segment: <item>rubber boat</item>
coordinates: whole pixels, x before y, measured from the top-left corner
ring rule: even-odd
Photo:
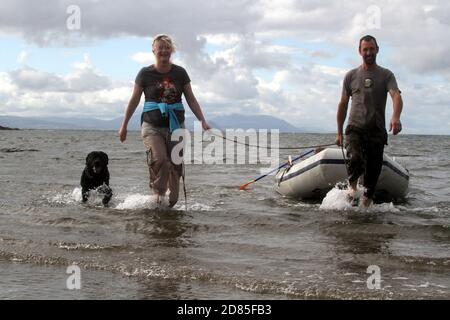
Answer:
[[[284,196],[306,199],[322,198],[338,183],[343,183],[347,181],[347,171],[342,150],[339,148],[327,148],[318,152],[312,156],[290,166],[280,169],[276,175],[276,181],[275,190],[279,193]],[[402,199],[408,194],[409,178],[409,171],[384,153],[382,170],[376,188],[375,195],[375,199],[398,200]]]

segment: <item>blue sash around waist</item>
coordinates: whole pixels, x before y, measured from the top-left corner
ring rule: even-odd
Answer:
[[[170,132],[172,132],[177,129],[180,128],[180,124],[174,110],[184,111],[184,107],[182,103],[181,102],[172,104],[163,103],[159,103],[151,101],[146,101],[144,105],[143,112],[146,112],[155,110],[159,109],[163,117],[169,117],[169,128]]]

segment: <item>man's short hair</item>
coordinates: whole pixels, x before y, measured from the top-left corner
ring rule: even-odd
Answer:
[[[362,37],[359,42],[359,52],[361,49],[361,45],[363,41],[370,42],[370,41],[374,41],[377,50],[379,49],[376,38],[370,35],[366,35]]]

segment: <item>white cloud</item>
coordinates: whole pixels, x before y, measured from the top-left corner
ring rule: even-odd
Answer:
[[[49,73],[44,71],[40,71],[26,66],[22,68],[11,72],[10,73],[10,78],[15,85],[21,90],[51,91],[61,91],[66,90],[66,84],[62,78],[54,74]]]
[[[65,76],[61,76],[51,73],[34,69],[30,67],[25,66],[20,69],[16,70],[10,72],[10,80],[21,90],[30,90],[40,92],[77,92],[94,91],[110,87],[112,83],[110,79],[100,74],[93,68],[88,55],[84,55],[84,62],[78,62],[74,64],[75,71]]]
[[[25,64],[28,57],[28,52],[24,50],[22,50],[17,57],[17,60],[16,60],[18,64]]]
[[[14,84],[9,74],[5,72],[0,72],[0,93],[4,94],[8,94],[12,95],[17,90],[17,86],[15,85]]]
[[[132,91],[132,85],[128,86],[118,86],[113,88],[79,93],[64,91],[66,92],[47,92],[29,91],[21,92],[14,96],[10,94],[4,95],[0,91],[0,96],[5,98],[2,104],[0,104],[0,113],[4,115],[37,116],[71,116],[75,117],[90,116],[97,118],[107,119],[122,116],[128,99]]]
[[[132,84],[115,81],[99,73],[92,64],[87,53],[82,61],[73,64],[74,71],[64,75],[58,75],[26,66],[14,71],[0,73],[0,113],[6,115],[37,116],[92,116],[106,119],[121,116],[132,90]]]
[[[146,52],[138,52],[134,54],[131,57],[132,60],[137,62],[141,64],[146,64],[144,65],[152,64],[154,60],[154,58],[153,54]]]

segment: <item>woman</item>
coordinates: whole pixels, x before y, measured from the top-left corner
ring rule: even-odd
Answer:
[[[190,79],[185,69],[171,62],[171,56],[175,50],[173,42],[169,36],[163,34],[155,36],[152,46],[152,51],[155,57],[155,64],[142,68],[136,78],[133,93],[128,104],[122,124],[119,130],[119,138],[122,143],[126,140],[128,123],[139,103],[143,91],[145,96],[145,102],[141,120],[141,133],[146,150],[150,176],[150,187],[158,197],[158,206],[169,188],[169,207],[173,207],[178,200],[180,175],[182,175],[182,165],[175,165],[170,158],[171,150],[176,142],[171,142],[171,133],[176,129],[184,126],[184,109],[181,98],[183,93],[191,110],[201,123],[204,130],[210,129],[203,115],[201,108],[194,95],[190,83]]]

